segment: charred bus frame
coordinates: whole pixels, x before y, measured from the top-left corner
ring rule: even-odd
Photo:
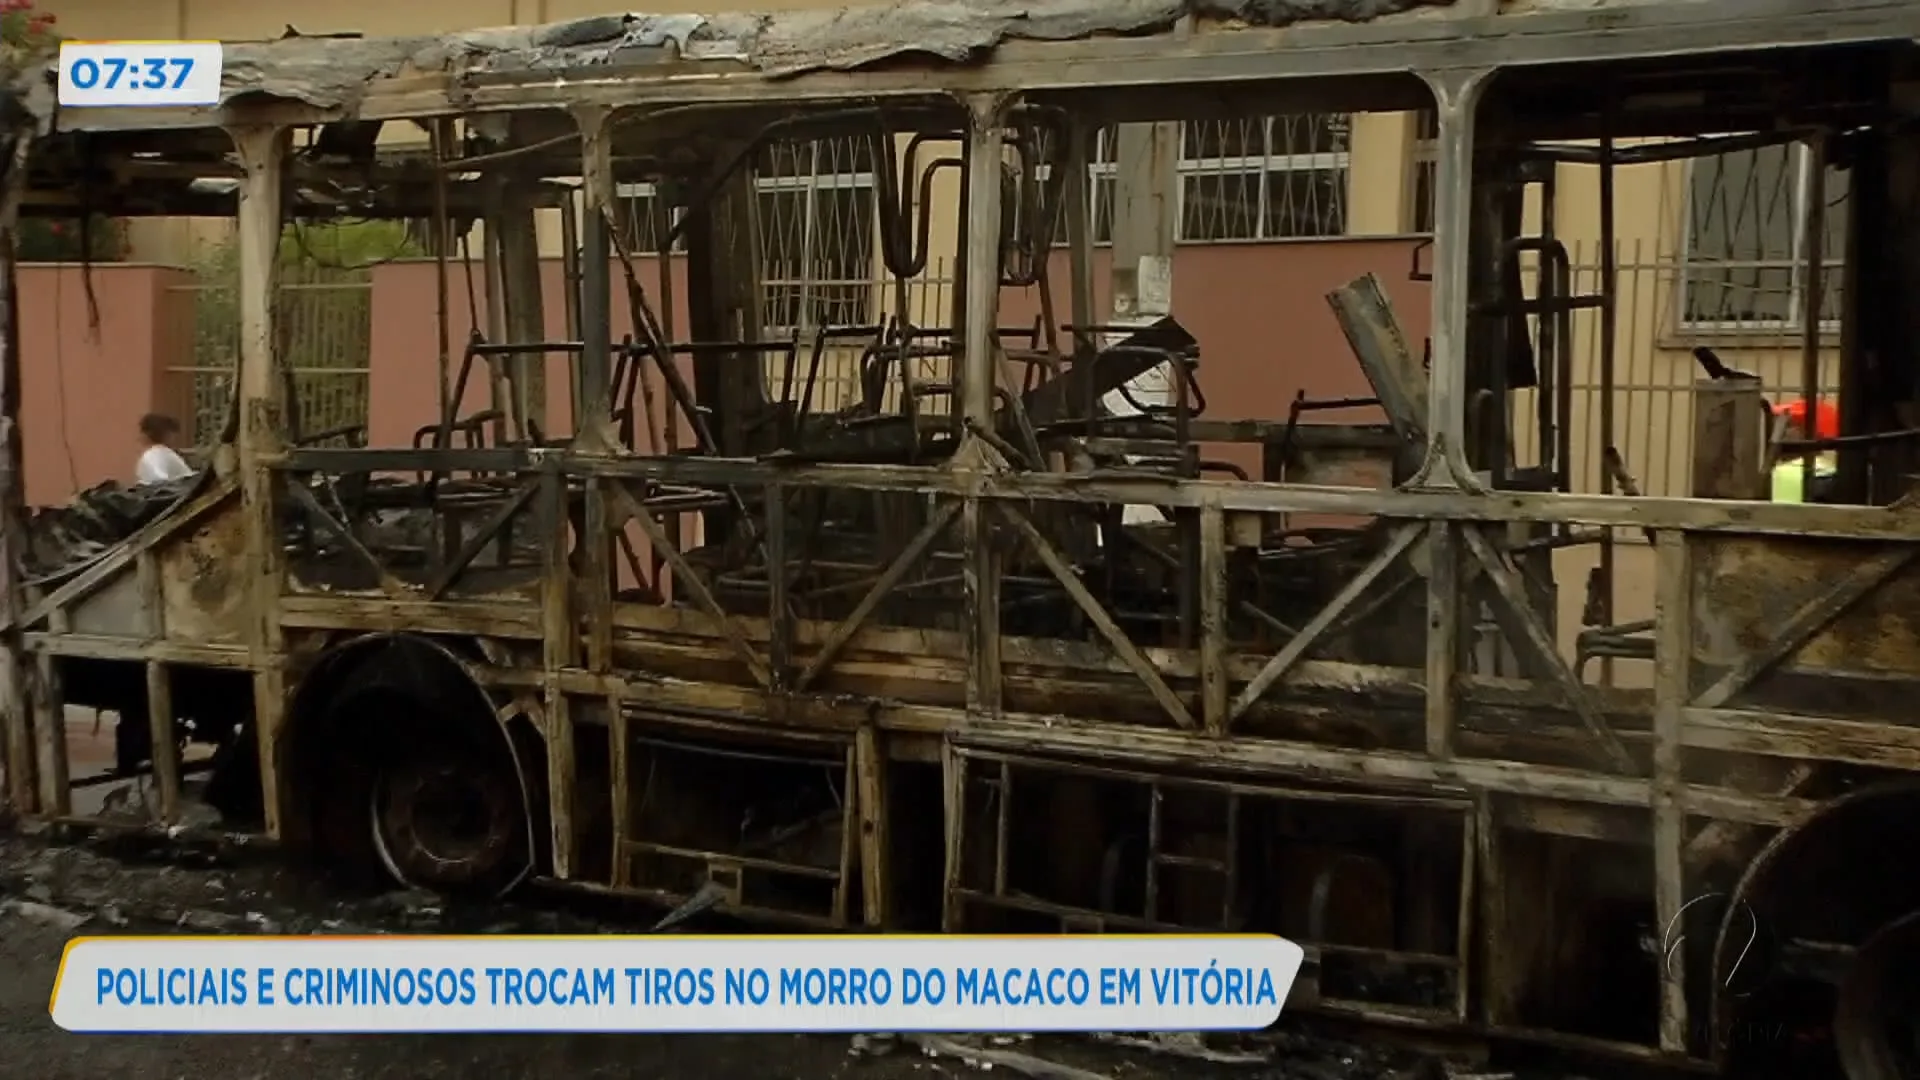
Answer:
[[[1899,708],[1920,670],[1909,622],[1920,522],[1904,500],[1906,435],[1875,402],[1914,389],[1913,320],[1883,302],[1920,286],[1910,175],[1920,5],[1858,0],[1612,4],[1506,13],[1466,0],[1351,22],[1297,21],[1289,4],[987,6],[961,27],[909,5],[840,14],[831,42],[811,16],[616,19],[408,41],[296,40],[229,48],[226,103],[216,109],[45,110],[37,72],[21,80],[11,202],[30,214],[74,211],[238,216],[240,345],[233,420],[214,468],[124,541],[83,563],[34,572],[16,486],[9,494],[8,797],[25,813],[72,814],[61,704],[110,683],[156,781],[160,824],[182,813],[182,740],[204,733],[255,768],[263,832],[437,887],[507,888],[526,875],[816,927],[1276,928],[1312,950],[1301,999],[1374,1022],[1606,1041],[1667,1059],[1738,1060],[1738,1022],[1790,1008],[1739,982],[1761,932],[1774,974],[1829,971],[1838,1051],[1852,1080],[1895,1076],[1893,965],[1915,951],[1920,879],[1907,870],[1920,739]],[[1552,238],[1522,236],[1519,208],[1543,161],[1598,164],[1604,217],[1616,164],[1803,139],[1856,170],[1841,350],[1843,436],[1835,444],[1851,506],[1758,502],[1757,384],[1702,391],[1692,499],[1570,492],[1565,434],[1532,470],[1507,455],[1505,352],[1526,321],[1613,303],[1554,283]],[[1366,279],[1330,298],[1392,425],[1326,431],[1193,416],[1197,344],[1166,316],[1168,120],[1334,107],[1437,111],[1431,372],[1424,372]],[[963,283],[949,328],[859,327],[865,399],[824,417],[795,382],[828,342],[769,342],[759,329],[748,163],[761,140],[854,132],[880,148],[888,269],[910,278],[915,248],[901,215],[921,177],[895,153],[909,136],[959,145]],[[272,300],[282,223],[339,209],[434,220],[442,266],[441,412],[414,449],[318,448],[288,438]],[[1613,530],[1645,530],[1656,553],[1652,624],[1596,627],[1582,654],[1652,660],[1649,693],[1591,685],[1564,658],[1541,594],[1555,548],[1612,541]],[[667,179],[685,213],[690,323],[682,343],[609,225],[618,183]],[[1096,312],[1083,189],[1090,130],[1123,124],[1113,313]],[[486,221],[490,316],[456,379],[445,322],[448,239],[459,221]],[[583,196],[563,341],[549,341],[532,218],[572,176]],[[1035,214],[1066,220],[1069,296],[1020,350],[996,319],[1003,287],[1047,278]],[[575,433],[548,439],[530,413],[531,357],[567,357]],[[1645,956],[1615,1027],[1571,986],[1615,949]],[[1375,523],[1311,543],[1311,572],[1286,578],[1284,514],[1372,517]],[[1197,444],[1258,441],[1277,464],[1258,480],[1202,478]],[[1121,418],[1095,403],[1150,369],[1173,372],[1172,400]],[[1393,482],[1377,489],[1311,483],[1317,455],[1369,454]],[[1542,426],[1570,432],[1565,369],[1541,357]],[[380,155],[373,125],[414,121],[431,133],[431,155]],[[783,825],[745,840],[746,794],[790,793]],[[690,453],[637,446],[667,415],[694,435]],[[494,409],[463,415],[466,372],[486,371]],[[1521,251],[1545,253],[1533,296],[1519,284]],[[0,401],[18,412],[17,332]],[[763,375],[774,352],[787,368],[777,401]],[[375,535],[411,513],[425,533]],[[613,340],[620,295],[634,336]]]

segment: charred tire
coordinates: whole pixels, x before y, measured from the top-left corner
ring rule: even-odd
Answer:
[[[1853,963],[1841,985],[1834,1023],[1834,1040],[1847,1080],[1915,1080],[1920,1077],[1920,912],[1915,912],[1882,927],[1856,950]]]
[[[448,894],[498,896],[530,874],[534,857],[527,794],[517,756],[490,699],[449,651],[435,642],[404,634],[357,641],[330,653],[304,682],[294,712],[295,806],[307,809],[309,846],[322,865],[348,878],[389,879],[402,885]]]
[[[523,841],[526,828],[516,778],[468,747],[423,747],[376,772],[370,785],[368,819],[374,850],[384,869],[400,884],[446,892],[500,892],[524,862]]]
[[[1920,782],[1904,780],[1860,788],[1828,801],[1819,811],[1775,835],[1749,863],[1735,889],[1715,945],[1712,965],[1717,1047],[1727,1077],[1780,1076],[1789,1080],[1920,1080],[1914,1069],[1915,1050],[1888,1020],[1920,1007],[1920,982],[1906,963],[1920,960],[1920,927],[1909,928],[1920,909],[1920,862],[1912,858],[1920,812]],[[1777,947],[1749,950],[1754,928]],[[1853,953],[1844,970],[1831,959],[1847,955]]]

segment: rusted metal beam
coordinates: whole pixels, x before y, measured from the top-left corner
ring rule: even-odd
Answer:
[[[1459,667],[1465,606],[1461,578],[1460,524],[1449,521],[1436,521],[1427,529],[1427,614],[1425,671],[1424,730],[1426,751],[1434,761],[1449,761],[1455,754],[1455,732],[1458,726]]]
[[[578,538],[579,575],[587,629],[586,654],[587,666],[597,672],[611,672],[613,665],[612,637],[614,577],[612,549],[617,542],[626,542],[626,517],[612,513],[607,489],[613,482],[590,478],[585,483],[583,515],[583,535]],[[636,579],[645,583],[635,558]]]
[[[960,390],[963,419],[990,430],[994,424],[994,388],[997,382],[998,338],[996,334],[1002,258],[1002,201],[1005,115],[1013,100],[1004,95],[978,95],[966,99],[970,118],[967,149],[965,259],[963,348]]]
[[[1231,718],[1237,719],[1283,678],[1291,667],[1305,656],[1325,631],[1389,569],[1397,562],[1427,528],[1423,523],[1408,523],[1395,526],[1381,550],[1282,648],[1272,656],[1234,702]]]
[[[873,724],[866,724],[856,732],[854,751],[856,805],[858,813],[863,914],[863,922],[869,930],[885,930],[890,923],[892,910],[890,860],[889,760],[883,741],[886,737]]]
[[[1687,901],[1683,858],[1686,818],[1683,742],[1686,706],[1691,693],[1694,574],[1686,535],[1667,531],[1655,539],[1655,709],[1652,754],[1653,775],[1651,783],[1656,916],[1663,946],[1676,932]],[[1685,949],[1666,951],[1660,970],[1659,1038],[1662,1049],[1675,1053],[1688,1050],[1688,1011]]]
[[[1080,580],[1077,574],[1053,546],[1025,516],[1009,505],[1002,504],[997,507],[1002,517],[1012,525],[1125,664],[1141,681],[1156,700],[1179,727],[1191,729],[1196,726],[1195,719],[1182,701],[1172,691],[1160,674],[1113,620],[1111,616]]]
[[[672,572],[675,590],[684,589],[694,602],[714,618],[756,682],[763,687],[771,687],[771,674],[764,659],[751,647],[734,622],[678,548],[672,544],[653,514],[623,486],[616,485],[612,490],[615,501],[642,529],[654,551],[664,557]]]
[[[788,534],[791,527],[787,509],[787,491],[782,485],[772,484],[762,489],[765,527],[765,547],[767,560],[769,639],[768,662],[772,688],[784,691],[790,685],[795,619],[789,595],[790,576]]]
[[[830,667],[840,651],[884,600],[919,562],[931,546],[950,526],[963,507],[960,501],[951,501],[934,510],[922,527],[886,567],[849,614],[837,623],[814,656],[794,681],[793,689],[797,692],[806,690],[818,676]]]
[[[243,171],[237,229],[239,337],[235,392],[239,418],[238,455],[242,501],[251,536],[244,559],[248,606],[247,636],[254,672],[254,718],[267,836],[280,837],[284,815],[293,812],[279,776],[282,755],[279,741],[286,710],[286,683],[279,605],[283,574],[281,545],[270,540],[278,534],[276,480],[269,457],[283,447],[279,372],[273,298],[277,295],[285,164],[291,135],[287,128],[269,125],[232,127],[230,131]]]
[[[1596,706],[1591,695],[1570,670],[1554,646],[1551,634],[1530,602],[1524,583],[1519,580],[1518,573],[1492,545],[1478,528],[1468,526],[1460,530],[1467,546],[1494,587],[1497,600],[1509,610],[1510,622],[1523,640],[1510,643],[1531,653],[1535,663],[1561,691],[1569,707],[1588,730],[1612,765],[1622,773],[1632,773],[1637,765]]]
[[[1422,74],[1434,97],[1438,128],[1434,180],[1434,250],[1432,268],[1432,361],[1428,379],[1426,431],[1428,442],[1425,460],[1409,487],[1455,487],[1477,492],[1482,488],[1465,456],[1465,413],[1467,402],[1467,335],[1473,188],[1473,159],[1476,115],[1495,69],[1460,66]]]
[[[40,785],[38,803],[42,813],[57,816],[71,815],[70,758],[65,719],[65,701],[61,675],[54,655],[42,652],[35,654],[32,679],[31,706],[37,744],[38,764],[36,771]]]
[[[524,480],[500,506],[463,539],[460,547],[432,578],[425,590],[429,600],[438,600],[457,581],[488,543],[498,535],[514,516],[522,511],[541,489],[542,479],[536,476]]]
[[[941,898],[941,929],[946,932],[959,932],[964,926],[962,895],[967,812],[966,783],[967,761],[949,741],[942,746],[941,761],[943,796],[944,850]]]
[[[1224,512],[1217,505],[1203,508],[1200,512],[1199,530],[1200,558],[1200,658],[1203,724],[1208,732],[1216,735],[1225,734],[1233,715],[1230,706],[1230,685],[1227,656],[1230,647],[1228,617],[1229,598],[1228,541]]]
[[[1473,522],[1533,522],[1576,526],[1667,529],[1723,534],[1909,541],[1920,527],[1920,508],[1758,503],[1729,504],[1723,500],[1517,492],[1480,493],[1442,490],[1390,490],[1228,480],[1185,480],[1114,473],[1070,474],[981,470],[958,459],[951,467],[857,464],[794,464],[744,458],[670,457],[608,457],[560,453],[561,468],[570,475],[643,479],[688,486],[756,485],[777,480],[790,487],[960,495],[1019,502],[1052,501],[1080,504],[1129,503],[1193,509],[1215,500],[1226,510],[1272,514],[1285,512]],[[532,457],[519,450],[461,450],[437,459],[425,451],[395,450],[301,449],[274,456],[274,466],[305,471],[401,471],[435,467],[507,473],[528,468]]]
[[[1326,298],[1352,350],[1398,436],[1406,442],[1425,445],[1430,409],[1426,373],[1410,350],[1377,274],[1369,273],[1327,294]]]
[[[158,790],[159,823],[170,827],[181,820],[182,780],[178,730],[175,722],[170,667],[162,661],[150,660],[144,665],[148,711],[147,722],[150,736],[152,773]],[[122,717],[120,723],[131,722],[131,718]]]
[[[1920,16],[1893,0],[1839,0],[1814,10],[1790,0],[1725,1],[1704,4],[1616,6],[1598,25],[1589,10],[1531,12],[1488,19],[1333,21],[1198,34],[1176,40],[1167,33],[1058,42],[1006,41],[974,63],[866,71],[815,70],[778,78],[747,66],[723,65],[692,78],[671,64],[596,65],[563,74],[540,65],[523,72],[416,74],[374,80],[354,112],[362,120],[603,103],[622,106],[698,101],[795,104],[864,98],[922,98],[929,93],[1019,90],[1034,93],[1101,86],[1147,89],[1169,109],[1172,89],[1188,83],[1218,92],[1232,84],[1286,79],[1289,85],[1325,75],[1397,74],[1459,66],[1583,63],[1784,46],[1903,40],[1920,37]],[[90,109],[63,120],[62,126],[92,130],[212,127],[234,116],[289,125],[338,120],[340,111],[277,101],[234,101],[222,108]]]
[[[0,795],[11,808],[28,814],[37,810],[27,663],[22,638],[25,627],[21,573],[27,551],[24,462],[20,425],[21,384],[19,295],[16,274],[17,213],[25,185],[31,135],[24,125],[12,132],[9,157],[0,190],[0,724],[6,787]]]
[[[375,574],[381,590],[391,596],[403,596],[409,591],[365,545],[349,525],[341,521],[321,504],[303,478],[289,477],[285,489],[302,508],[316,519],[320,525],[333,532],[352,555]],[[429,599],[438,599],[440,590],[430,590]]]
[[[538,493],[537,534],[544,540],[541,585],[539,594],[542,625],[540,728],[545,740],[552,870],[555,877],[564,881],[571,877],[581,823],[574,819],[577,770],[572,699],[562,684],[561,671],[578,666],[579,639],[567,545],[569,537],[566,478],[554,464],[528,480]]]

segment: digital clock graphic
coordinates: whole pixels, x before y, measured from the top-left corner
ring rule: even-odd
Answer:
[[[59,62],[59,103],[64,107],[208,106],[219,103],[223,48],[219,42],[163,41],[148,42],[63,42]]]

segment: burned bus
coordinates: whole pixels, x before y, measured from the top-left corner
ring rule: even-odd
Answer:
[[[1910,503],[1920,411],[1920,266],[1919,5],[1888,0],[1173,2],[1066,0],[954,7],[914,1],[830,12],[623,16],[408,39],[304,38],[228,46],[218,107],[58,109],[32,64],[11,82],[7,215],[231,218],[237,258],[234,367],[203,471],[172,486],[103,491],[28,514],[20,492],[18,291],[4,310],[7,795],[20,814],[80,820],[64,709],[89,705],[117,718],[111,775],[147,777],[149,828],[179,828],[205,800],[230,828],[427,890],[499,894],[532,879],[782,926],[912,931],[1262,930],[1300,940],[1310,959],[1291,1004],[1378,1025],[1519,1037],[1742,1072],[1878,1080],[1911,1074],[1920,877],[1912,858],[1920,733],[1902,717],[1920,678],[1920,517]],[[1413,267],[1377,268],[1311,298],[1346,348],[1311,361],[1356,372],[1367,394],[1232,418],[1207,408],[1209,344],[1172,301],[1182,124],[1348,110],[1429,116],[1431,221]],[[1648,455],[1622,443],[1616,188],[1629,170],[1738,151],[1792,152],[1796,199],[1816,209],[1791,226],[1791,363],[1756,378],[1700,348],[1671,492],[1642,493]],[[408,222],[436,300],[409,310],[437,402],[392,432],[303,429],[278,278],[289,231],[344,217]],[[800,280],[759,241],[760,191],[819,186],[792,162],[832,144],[858,162],[876,280]],[[1578,276],[1555,230],[1576,175],[1597,213],[1602,265]],[[1821,502],[1770,501],[1768,471],[1795,464],[1829,479]],[[940,235],[950,239],[953,287],[926,304],[909,298]],[[1395,274],[1420,280],[1426,335],[1391,297]],[[1775,418],[1783,390],[1838,430]],[[1255,307],[1280,277],[1240,280]],[[1284,326],[1249,349],[1290,348]]]

